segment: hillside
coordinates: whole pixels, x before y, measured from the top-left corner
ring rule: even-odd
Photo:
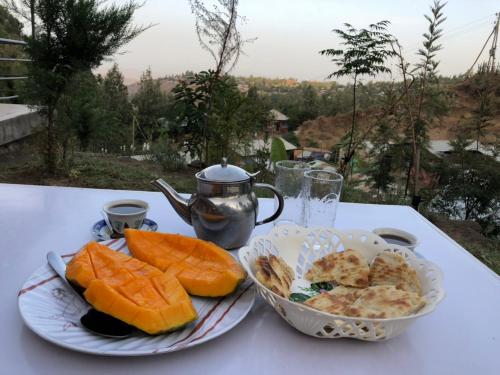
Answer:
[[[479,106],[478,91],[477,84],[470,79],[460,83],[450,85],[445,89],[449,104],[449,109],[445,115],[434,121],[429,130],[430,140],[449,140],[455,138],[456,127],[470,119]],[[340,140],[350,129],[352,117],[351,113],[344,113],[334,116],[321,116],[313,120],[306,121],[298,128],[297,135],[301,144],[306,146],[315,142],[320,148],[329,149],[338,144]],[[495,75],[496,95],[496,106],[493,104],[493,113],[488,122],[488,131],[491,135],[481,140],[485,143],[495,142],[500,135],[500,86],[500,77]],[[360,130],[370,125],[377,111],[373,109],[357,112],[357,125]]]
[[[255,77],[253,76],[247,77],[237,76],[239,77],[234,77],[241,92],[247,92],[249,87],[254,86],[261,92],[268,92],[281,89],[286,89],[298,87],[301,84],[306,84],[311,86],[318,90],[324,90],[335,84],[331,81],[301,81],[291,78],[273,78]],[[185,73],[183,74],[167,76],[163,78],[156,78],[160,83],[161,90],[166,94],[170,93],[180,80],[186,78],[190,73]],[[129,96],[131,97],[135,95],[139,88],[141,82],[134,82],[127,86]]]

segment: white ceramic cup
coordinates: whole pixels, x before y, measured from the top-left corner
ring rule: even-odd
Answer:
[[[141,200],[129,199],[124,199],[122,200],[117,200],[109,202],[103,206],[102,212],[105,222],[111,231],[119,234],[123,234],[125,229],[129,228],[136,229],[140,229],[142,226],[148,210],[149,206],[147,202]],[[128,205],[137,206],[142,208],[133,213],[118,213],[112,211],[113,207],[121,206],[125,206]]]
[[[412,234],[408,232],[395,228],[382,227],[384,228],[375,228],[372,232],[383,238],[387,242],[403,246],[413,251],[418,245],[418,241],[416,237]],[[397,238],[403,239],[405,243],[398,241]]]

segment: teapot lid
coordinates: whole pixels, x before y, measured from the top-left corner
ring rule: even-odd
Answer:
[[[223,157],[220,164],[213,165],[204,169],[196,174],[196,177],[201,180],[209,182],[221,182],[225,183],[246,181],[250,179],[251,175],[241,168],[227,163],[227,158]]]

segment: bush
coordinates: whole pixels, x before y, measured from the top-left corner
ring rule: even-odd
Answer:
[[[164,139],[160,138],[152,145],[151,150],[151,154],[152,160],[160,164],[164,171],[179,171],[185,167],[184,161],[179,154],[178,147],[172,142],[168,139]]]
[[[283,141],[280,139],[276,137],[275,136],[272,140],[271,147],[271,161],[274,163],[278,161],[284,160],[288,159]]]
[[[483,263],[495,272],[500,275],[500,242],[491,240],[490,242],[481,245],[473,242],[463,240],[458,242],[462,246],[472,254]]]

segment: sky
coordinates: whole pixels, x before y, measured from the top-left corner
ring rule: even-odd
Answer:
[[[423,15],[429,12],[430,0],[244,0],[240,0],[239,14],[246,17],[246,23],[240,29],[243,39],[257,38],[254,42],[245,46],[245,53],[230,74],[241,76],[261,76],[271,78],[286,78],[291,77],[301,80],[322,80],[336,68],[328,57],[320,56],[318,51],[328,48],[340,48],[339,41],[330,30],[341,27],[345,21],[359,28],[381,20],[390,20],[389,31],[398,38],[403,47],[406,58],[411,62],[416,61],[416,52],[422,41],[422,33],[426,31],[427,23]],[[97,71],[103,73],[116,61],[128,83],[137,81],[143,71],[150,67],[154,77],[208,69],[214,66],[213,58],[200,47],[195,31],[195,19],[191,11],[188,0],[146,0],[144,6],[136,12],[134,23],[140,25],[154,25],[127,45],[109,61],[103,64]],[[470,67],[492,29],[496,12],[500,11],[500,2],[496,0],[449,0],[444,10],[447,19],[442,26],[444,34],[442,39],[443,49],[438,54],[440,74],[453,75],[463,73]],[[488,45],[480,61],[487,58]],[[391,78],[387,76],[376,77],[381,80]],[[114,0],[117,5],[127,0]]]

